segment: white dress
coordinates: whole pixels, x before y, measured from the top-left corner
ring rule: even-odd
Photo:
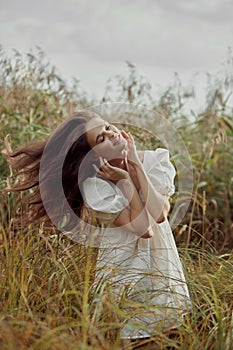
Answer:
[[[190,300],[181,262],[177,250],[173,235],[168,220],[152,226],[153,236],[148,239],[138,238],[135,234],[113,225],[113,221],[128,204],[127,200],[117,186],[110,182],[99,177],[94,177],[86,179],[83,185],[83,195],[85,206],[104,223],[99,249],[95,281],[99,283],[111,283],[112,289],[116,297],[116,302],[126,291],[129,304],[124,307],[132,310],[132,301],[137,303],[137,311],[131,318],[123,320],[123,326],[121,332],[121,338],[134,338],[151,336],[159,328],[164,330],[180,325],[182,316],[190,307]],[[159,192],[165,196],[171,196],[175,190],[174,184],[175,170],[169,158],[169,152],[165,149],[159,148],[154,151],[144,151],[143,166],[152,183]],[[101,295],[98,301],[101,302]]]

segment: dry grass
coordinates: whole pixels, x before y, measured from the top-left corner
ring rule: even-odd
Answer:
[[[0,251],[1,289],[0,293],[1,305],[0,340],[1,349],[55,349],[121,349],[120,341],[117,337],[117,332],[122,326],[121,318],[126,316],[120,304],[115,302],[107,287],[102,289],[101,295],[104,303],[104,311],[100,311],[100,304],[93,302],[96,290],[92,288],[94,265],[96,254],[95,250],[75,244],[56,233],[47,236],[39,229],[29,227],[23,232],[18,232],[10,240],[6,231],[2,231],[4,235]],[[232,349],[233,333],[233,279],[232,274],[233,258],[231,254],[219,255],[199,249],[186,249],[180,249],[180,253],[184,266],[193,304],[193,311],[184,319],[181,327],[172,331],[168,334],[163,334],[159,329],[155,329],[154,338],[150,339],[156,349],[165,349],[171,345],[176,349]],[[149,349],[152,344],[146,344],[145,339],[137,342],[146,345],[142,348]],[[127,317],[131,316],[128,310]]]
[[[92,288],[96,251],[73,243],[55,231],[45,235],[42,227],[31,225],[23,229],[17,228],[13,222],[22,199],[20,194],[8,194],[2,193],[1,198],[0,213],[1,217],[0,236],[0,270],[1,275],[0,298],[0,348],[4,350],[26,349],[51,350],[122,349],[123,345],[118,338],[119,330],[122,326],[122,317],[130,317],[114,299],[108,286],[100,285],[104,307],[102,311],[99,303],[94,303],[96,290]],[[192,312],[184,318],[182,326],[166,334],[155,328],[154,337],[149,340],[142,340],[129,344],[124,344],[124,348],[158,349],[229,350],[233,349],[233,277],[232,273],[233,263],[232,247],[233,237],[233,180],[232,176],[233,160],[232,140],[233,136],[232,111],[218,94],[208,92],[209,102],[202,115],[197,116],[192,124],[185,118],[180,119],[177,127],[187,146],[193,162],[195,179],[191,205],[181,225],[175,229],[175,236],[184,266],[193,304]],[[1,55],[0,97],[1,139],[10,132],[15,144],[21,144],[27,141],[42,138],[68,114],[78,106],[85,107],[90,102],[79,92],[79,88],[68,89],[63,81],[46,61],[43,54],[37,58],[31,54],[26,59],[16,52],[14,62],[8,59],[2,50]],[[171,119],[181,115],[181,98],[167,89],[156,107],[166,111],[167,117]],[[134,101],[143,101],[143,94],[149,94],[149,85],[139,78],[134,88],[124,79],[119,79],[118,89],[123,86],[123,92]],[[9,171],[2,156],[0,160],[1,172],[0,187],[4,188]],[[131,66],[130,79],[137,79],[135,68]],[[139,138],[150,142],[155,142],[142,133]],[[147,101],[153,102],[151,98],[147,96]],[[144,85],[140,91],[140,82]]]

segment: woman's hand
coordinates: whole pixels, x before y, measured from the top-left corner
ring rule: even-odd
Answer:
[[[141,162],[138,155],[136,148],[136,147],[133,136],[132,137],[131,133],[126,133],[123,129],[120,134],[126,139],[128,148],[127,151],[127,161],[133,164],[134,166],[135,162],[137,164],[141,164]]]
[[[128,179],[130,178],[128,172],[120,168],[112,166],[106,159],[102,159],[102,157],[100,157],[100,166],[99,170],[95,164],[93,164],[93,166],[97,173],[98,174],[100,175],[105,179],[113,181],[118,181]]]

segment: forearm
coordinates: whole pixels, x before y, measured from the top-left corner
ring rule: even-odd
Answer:
[[[134,233],[138,236],[145,238],[149,238],[150,236],[148,232],[149,226],[150,226],[149,217],[145,208],[131,178],[129,174],[126,170],[116,167],[112,166],[107,160],[100,158],[101,169],[98,169],[94,163],[93,166],[97,173],[98,174],[107,180],[113,181],[121,190],[123,194],[129,203],[129,208],[125,208],[122,210],[114,221],[113,224],[117,226],[122,227]]]
[[[154,220],[158,223],[159,223],[165,220],[169,211],[170,207],[169,201],[155,189],[146,173],[145,172],[143,166],[141,162],[139,162],[134,165],[135,167],[136,172],[141,191],[144,198],[146,207],[148,211]]]
[[[118,186],[129,203],[129,209],[130,223],[128,224],[128,228],[132,231],[133,231],[141,235],[147,232],[150,225],[148,214],[143,202],[142,201],[139,195],[133,182],[130,177],[128,178],[120,181],[117,185]]]

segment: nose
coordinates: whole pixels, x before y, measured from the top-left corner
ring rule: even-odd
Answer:
[[[118,133],[112,130],[106,130],[106,135],[111,139],[116,137],[117,134]]]

